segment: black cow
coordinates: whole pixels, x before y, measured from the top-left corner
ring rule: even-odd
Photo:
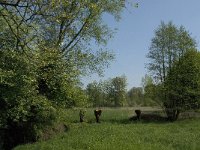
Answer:
[[[83,110],[80,110],[79,114],[80,120],[80,122],[83,122],[84,120],[85,112],[87,111]]]
[[[137,116],[137,120],[140,120],[141,118],[141,110],[137,109],[139,110],[135,110],[135,112]]]
[[[96,118],[96,122],[99,123],[100,123],[99,118],[101,116],[102,110],[100,109],[96,109],[98,110],[94,110],[94,113]]]

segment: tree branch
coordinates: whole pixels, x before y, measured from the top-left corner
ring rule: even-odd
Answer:
[[[87,24],[89,20],[92,15],[91,11],[90,13],[83,24],[79,31],[75,34],[71,41],[62,49],[62,52],[65,52],[67,48],[68,49],[71,45],[81,33],[82,32],[84,28]]]
[[[72,19],[70,20],[72,21],[67,22],[67,21],[63,19],[61,20],[60,29],[58,36],[58,40],[56,46],[60,46],[59,45],[62,41],[64,38],[65,32],[66,34],[67,29],[73,22],[78,15],[80,11],[80,8],[77,13],[74,14],[74,18]],[[67,12],[67,10],[65,10],[68,14],[70,14],[74,11],[77,6],[75,3],[75,1],[73,1],[71,5],[70,10]]]
[[[15,3],[7,3],[6,1],[2,1],[2,0],[0,1],[0,5],[8,6],[17,7],[26,7],[28,6],[20,5],[19,4],[21,0],[19,0]]]

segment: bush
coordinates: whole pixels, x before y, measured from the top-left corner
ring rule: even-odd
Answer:
[[[30,59],[26,54],[18,52],[12,51],[8,51],[0,51],[0,70],[1,68],[0,77],[0,114],[1,112],[0,120],[0,124],[4,131],[4,137],[3,135],[5,149],[10,149],[18,144],[23,143],[32,142],[37,140],[38,133],[38,129],[50,123],[55,120],[56,114],[56,110],[48,99],[44,96],[39,95],[37,89],[36,71],[36,67],[34,63]]]
[[[18,144],[36,141],[41,135],[43,129],[47,126],[52,124],[55,120],[57,107],[70,107],[87,103],[87,97],[82,89],[77,87],[77,74],[67,68],[66,62],[60,52],[58,51],[50,49],[48,50],[40,50],[30,51],[26,50],[22,52],[13,50],[8,50],[0,51],[0,121],[0,128],[4,128],[4,147],[10,149]]]

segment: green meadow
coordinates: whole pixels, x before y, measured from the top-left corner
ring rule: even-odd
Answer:
[[[114,109],[108,108],[104,108],[100,119],[101,123],[96,123],[93,111],[93,109],[87,109],[84,123],[79,123],[79,109],[71,109],[64,111],[60,114],[60,121],[65,123],[68,129],[64,132],[54,136],[50,139],[45,141],[41,141],[24,145],[17,146],[14,150],[174,150],[196,150],[200,149],[200,121],[198,118],[188,119],[181,119],[175,122],[172,122],[164,120],[155,120],[151,119],[138,121],[134,120],[131,121],[128,119],[134,115],[134,108],[122,108]],[[163,115],[159,109],[155,108],[154,109],[148,108],[141,108],[143,114],[147,114],[154,113]]]

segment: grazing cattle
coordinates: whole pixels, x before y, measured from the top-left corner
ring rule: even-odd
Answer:
[[[135,110],[135,112],[137,116],[137,120],[140,120],[141,118],[141,110]]]
[[[94,110],[94,113],[96,118],[96,122],[99,123],[100,123],[99,118],[101,116],[102,110],[100,109],[96,109],[98,110]]]
[[[80,120],[80,122],[83,122],[84,120],[85,112],[87,111],[83,110],[80,110],[79,114]]]

